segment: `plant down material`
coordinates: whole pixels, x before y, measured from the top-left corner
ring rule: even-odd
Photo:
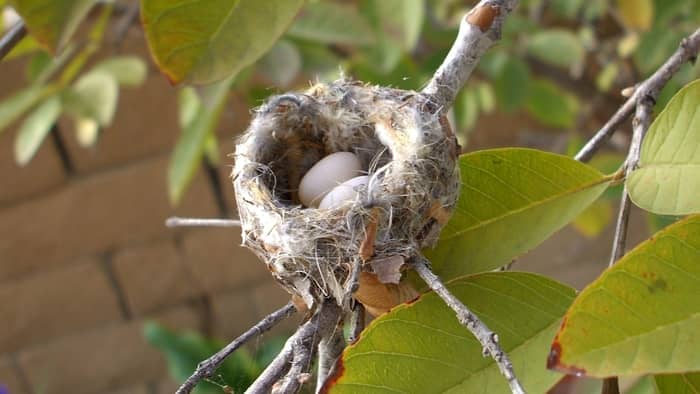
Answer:
[[[323,299],[330,297],[347,310],[350,297],[355,290],[359,271],[372,272],[383,278],[397,278],[381,270],[399,270],[402,266],[395,263],[398,255],[406,261],[435,243],[455,204],[458,195],[459,173],[455,164],[459,149],[455,138],[445,118],[438,114],[433,104],[421,93],[367,85],[352,80],[342,79],[329,84],[317,84],[304,93],[287,94],[273,97],[257,110],[250,126],[237,145],[233,178],[243,235],[243,244],[255,252],[267,265],[272,274],[286,290],[312,308]],[[296,193],[300,179],[314,163],[331,153],[341,151],[354,152],[368,171],[369,183],[354,202],[331,209],[303,208]],[[392,267],[383,267],[385,261]]]

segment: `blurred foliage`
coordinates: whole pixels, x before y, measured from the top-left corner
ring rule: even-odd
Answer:
[[[144,327],[144,335],[149,344],[157,348],[166,358],[171,376],[179,383],[184,382],[192,373],[200,362],[208,358],[224,347],[224,343],[214,339],[204,337],[194,332],[178,333],[171,331],[155,322],[147,322]],[[260,344],[255,352],[250,352],[244,347],[230,355],[217,371],[215,376],[198,384],[194,394],[219,394],[223,392],[243,392],[274,358],[282,348],[286,339],[282,337],[273,337]],[[224,391],[226,387],[231,391]]]
[[[687,0],[524,0],[507,21],[501,42],[491,49],[459,96],[452,115],[462,145],[482,116],[522,112],[546,130],[571,132],[570,136],[585,132],[580,113],[606,112],[608,105],[621,99],[617,92],[649,75],[676,49],[681,38],[693,30],[700,21],[700,2]],[[200,6],[182,10],[193,23],[199,20],[221,27],[202,39],[212,43],[251,42],[245,65],[235,55],[212,61],[205,51],[189,50],[178,60],[179,79],[206,80],[201,70],[210,70],[220,79],[231,79],[230,88],[254,107],[269,95],[279,91],[302,88],[311,80],[334,80],[341,72],[367,82],[407,89],[421,89],[438,66],[455,39],[460,18],[475,1],[443,0],[327,0],[307,2],[292,22],[289,13],[245,6],[225,18]],[[50,20],[62,22],[46,32],[25,38],[8,59],[31,55],[26,72],[29,86],[0,102],[0,130],[27,113],[26,122],[22,146],[16,150],[18,163],[25,164],[49,131],[43,123],[50,124],[55,111],[46,110],[55,95],[60,97],[61,112],[73,118],[80,144],[92,147],[97,141],[100,130],[111,123],[119,86],[138,86],[145,76],[143,59],[108,59],[104,66],[86,70],[85,64],[102,45],[105,26],[114,19],[113,7],[123,12],[125,5],[100,4],[90,21],[93,25],[89,39],[70,38],[90,1],[57,2],[40,15],[25,11],[33,4],[44,4],[45,0],[12,0],[32,32],[42,30]],[[170,199],[177,204],[203,159],[216,163],[215,134],[219,116],[226,104],[226,95],[218,95],[219,101],[212,104],[208,88],[194,91],[204,105],[194,111],[207,113],[180,125],[183,130],[171,160],[168,178]],[[699,67],[684,66],[662,92],[658,108],[662,108],[674,92],[698,75]],[[174,72],[159,53],[187,44],[194,37],[170,34],[171,42],[155,43],[150,35],[150,45],[166,75]],[[142,0],[142,11],[154,16],[173,4],[158,0]],[[245,17],[265,26],[266,39],[259,30],[235,29],[237,18]],[[99,90],[99,100],[87,104],[79,92]],[[168,29],[179,20],[154,26],[146,20],[146,34],[157,28]],[[40,50],[34,36],[45,46],[58,52],[55,58]],[[276,28],[286,32],[276,41]],[[608,100],[591,100],[592,95],[604,96]],[[258,22],[260,13],[268,17]]]

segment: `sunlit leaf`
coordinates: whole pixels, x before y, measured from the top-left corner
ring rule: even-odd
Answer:
[[[548,366],[564,372],[600,377],[615,375],[636,375],[648,373],[672,373],[700,370],[700,344],[697,340],[697,333],[700,326],[700,304],[698,298],[700,279],[700,216],[696,215],[668,227],[627,254],[581,292],[565,316],[565,321],[553,343]]]
[[[195,120],[197,115],[202,109],[201,101],[196,91],[193,87],[187,86],[180,90],[178,98],[179,118],[179,124],[182,129],[187,127]]]
[[[572,223],[573,227],[580,233],[589,238],[595,238],[606,228],[611,221],[613,216],[613,211],[610,201],[598,200],[587,208],[576,217]]]
[[[112,75],[116,80],[120,84],[128,86],[138,86],[142,85],[146,78],[147,74],[147,66],[143,59],[136,56],[119,56],[106,59],[95,66],[94,70],[104,71]]]
[[[544,62],[555,66],[566,67],[571,67],[580,64],[583,60],[585,53],[583,46],[577,36],[569,30],[557,29],[544,30],[534,33],[529,39],[527,48],[531,55]]]
[[[294,37],[325,43],[364,45],[375,43],[375,39],[370,25],[366,18],[359,13],[355,7],[332,2],[311,2],[305,7],[287,33]]]
[[[358,342],[348,347],[343,354],[339,370],[327,391],[331,394],[396,392],[415,393],[510,393],[506,381],[491,358],[481,356],[482,348],[465,327],[459,324],[454,314],[435,293],[427,293],[414,302],[399,306],[374,320],[363,332]],[[504,272],[483,274],[457,279],[448,284],[448,288],[498,334],[502,346],[511,359],[516,373],[528,392],[543,393],[562,376],[545,370],[545,361],[549,343],[553,337],[561,317],[575,295],[574,290],[549,279],[529,273]]]
[[[567,128],[574,127],[579,110],[579,103],[576,96],[564,91],[557,85],[549,80],[541,79],[535,79],[530,85],[530,90],[526,104],[527,111],[543,124],[554,127]]]
[[[47,49],[54,53],[60,51],[70,38],[95,2],[94,0],[9,0],[9,4],[13,6],[23,18],[29,32],[34,37]]]
[[[118,85],[116,80],[110,73],[100,70],[92,70],[79,78],[63,95],[63,104],[67,111],[79,117],[95,119],[100,126],[107,126],[111,124],[115,113],[118,101]]]
[[[632,201],[641,208],[661,215],[682,215],[700,212],[700,152],[700,112],[696,111],[700,103],[700,80],[696,80],[679,91],[654,121],[642,145],[639,166],[628,178],[627,185]]]
[[[35,154],[61,113],[61,103],[58,96],[51,96],[38,106],[24,121],[19,131],[15,140],[14,151],[17,163],[23,166],[27,164]]]
[[[479,151],[461,156],[459,163],[462,180],[460,196],[454,214],[442,232],[437,247],[425,251],[436,273],[445,280],[476,272],[491,270],[507,264],[514,258],[533,248],[569,222],[602,194],[610,180],[595,169],[565,156],[528,149],[509,148]]]
[[[695,394],[700,393],[700,372],[694,373],[675,374],[663,375],[656,375],[654,378],[657,389],[657,394]]]
[[[156,63],[164,74],[175,84],[184,81],[195,83],[208,83],[224,79],[232,76],[261,57],[274,43],[288,27],[303,4],[304,0],[239,0],[235,1],[221,0],[214,1],[192,0],[142,0],[141,5],[141,13],[147,40]]]
[[[256,67],[265,77],[276,85],[281,87],[288,86],[294,80],[301,70],[302,64],[302,58],[297,48],[292,42],[283,39],[278,41],[267,54],[261,58]]]
[[[168,190],[170,201],[174,204],[178,203],[200,164],[205,147],[207,136],[212,132],[219,120],[220,114],[224,107],[233,78],[233,77],[227,79],[205,87],[202,92],[201,108],[193,119],[183,129],[170,159],[168,171]]]
[[[30,109],[40,99],[43,89],[41,86],[31,86],[16,93],[10,97],[0,102],[0,132],[1,132],[26,111]]]

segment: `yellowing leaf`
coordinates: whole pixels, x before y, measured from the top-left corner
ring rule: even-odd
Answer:
[[[653,0],[617,0],[617,6],[619,15],[624,25],[629,28],[644,31],[649,30],[652,26],[654,15],[654,4]]]
[[[141,5],[142,18],[147,40],[156,63],[164,74],[173,82],[209,83],[230,77],[257,60],[268,50],[287,28],[303,4],[304,0],[217,0],[213,1],[195,0],[142,0]]]
[[[700,212],[700,110],[700,80],[696,80],[685,87],[674,96],[665,108],[653,122],[642,145],[639,166],[628,178],[627,185],[632,201],[641,208],[657,214],[666,215],[683,215]]]
[[[700,370],[700,342],[696,339],[700,325],[700,303],[698,299],[700,280],[700,215],[695,215],[668,227],[630,252],[581,292],[570,308],[552,346],[548,366],[563,372],[599,377],[653,373],[673,373]]]

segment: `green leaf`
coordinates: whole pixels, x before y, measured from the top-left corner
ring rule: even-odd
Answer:
[[[681,218],[677,216],[672,216],[658,215],[648,212],[647,211],[646,219],[647,227],[650,234],[653,234],[678,221]]]
[[[433,264],[436,274],[447,280],[467,274],[491,270],[509,263],[512,259],[533,248],[569,222],[600,196],[609,184],[611,177],[605,177],[595,169],[565,156],[530,149],[508,148],[480,151],[464,155],[459,160],[462,187],[457,205],[451,219],[443,230],[436,248],[423,251]]]
[[[226,80],[204,87],[201,99],[201,108],[188,125],[184,127],[170,159],[168,171],[168,187],[169,197],[172,204],[178,204],[187,186],[192,179],[201,162],[207,137],[215,128],[225,104],[231,84],[234,78],[230,77]]]
[[[93,70],[81,76],[63,95],[63,103],[66,110],[75,116],[86,118],[90,118],[96,120],[100,126],[107,126],[111,124],[115,113],[118,101],[118,85],[116,79],[108,72],[101,70]]]
[[[561,29],[552,29],[535,32],[530,38],[528,42],[527,48],[530,54],[543,62],[556,66],[570,68],[583,62],[585,54],[585,50],[578,37],[570,31]]]
[[[187,128],[196,118],[197,114],[201,111],[202,105],[201,101],[196,91],[193,87],[187,86],[181,89],[178,96],[179,118],[179,124],[182,129]]]
[[[495,92],[502,110],[506,112],[511,112],[521,107],[525,102],[527,98],[530,86],[530,70],[526,63],[515,57],[509,57],[501,67],[494,82],[494,86]]]
[[[676,94],[666,107],[653,122],[642,145],[639,166],[627,179],[627,185],[632,201],[640,207],[651,212],[664,215],[682,215],[700,212],[700,148],[700,112],[696,111],[700,103],[700,79],[689,84]]]
[[[369,61],[376,65],[377,70],[382,73],[389,73],[395,68],[404,53],[413,51],[418,42],[424,18],[425,0],[367,0],[363,9],[365,14],[369,16],[377,36],[377,44],[370,53]]]
[[[565,321],[553,343],[548,366],[561,371],[598,377],[652,373],[673,373],[700,370],[700,345],[696,337],[700,323],[700,305],[698,298],[700,279],[700,216],[696,215],[666,228],[627,254],[582,291],[565,316]]]
[[[268,50],[287,28],[303,4],[304,0],[239,0],[235,1],[225,0],[208,1],[198,0],[142,0],[141,5],[141,13],[147,40],[154,60],[163,73],[173,82],[209,83],[233,76],[245,67],[253,63]]]
[[[654,377],[656,384],[658,394],[696,394],[700,392],[700,372],[694,373],[677,374],[667,375],[657,375]]]
[[[195,333],[175,333],[153,322],[147,322],[144,327],[144,336],[149,343],[160,350],[166,357],[171,375],[179,382],[184,382],[196,368],[198,363],[209,357],[223,347],[222,343],[201,336]],[[236,392],[243,392],[260,372],[260,368],[246,349],[239,349],[230,356],[217,371],[224,383],[232,388]],[[221,388],[207,381],[198,383],[195,393],[206,394],[222,393]],[[219,381],[215,377],[212,381]]]
[[[302,59],[298,50],[294,44],[288,40],[281,39],[272,48],[257,64],[259,71],[269,80],[278,86],[287,86],[292,83],[300,72],[302,67]]]
[[[598,200],[588,207],[575,218],[572,224],[577,231],[588,238],[594,238],[601,234],[611,221],[613,216],[613,209],[609,201],[602,200]]]
[[[36,103],[40,98],[43,91],[43,86],[34,86],[34,85],[17,92],[12,96],[0,102],[0,132],[1,132],[26,111],[36,104]]]
[[[454,314],[433,292],[422,295],[417,301],[399,306],[376,319],[363,331],[359,340],[344,351],[340,371],[328,392],[333,394],[350,393],[385,393],[389,392],[422,393],[500,393],[509,392],[507,384],[492,359],[483,357],[481,346],[465,327],[459,324]],[[562,376],[546,371],[545,364],[548,344],[555,332],[561,317],[576,294],[574,290],[547,278],[527,273],[504,272],[483,274],[457,279],[447,284],[448,288],[498,334],[503,349],[507,352],[526,392],[543,393]]]
[[[30,34],[44,47],[54,53],[61,51],[95,2],[94,0],[10,0],[9,4],[13,6],[22,17]]]
[[[42,103],[26,118],[19,131],[15,140],[14,151],[16,160],[18,164],[23,166],[27,164],[35,154],[61,113],[61,103],[59,97],[55,95],[48,98]]]
[[[96,65],[94,69],[95,70],[105,71],[113,76],[119,84],[127,86],[139,86],[143,84],[147,75],[147,67],[145,62],[140,58],[136,56],[118,56],[103,61]]]
[[[575,96],[564,91],[551,81],[543,79],[536,79],[530,85],[530,92],[527,100],[526,107],[529,113],[542,123],[548,126],[563,128],[572,128],[575,124],[579,109],[579,104],[578,100]]]
[[[369,23],[353,6],[326,2],[315,2],[306,5],[288,32],[290,36],[323,43],[347,44],[356,45],[367,45],[376,42]]]

